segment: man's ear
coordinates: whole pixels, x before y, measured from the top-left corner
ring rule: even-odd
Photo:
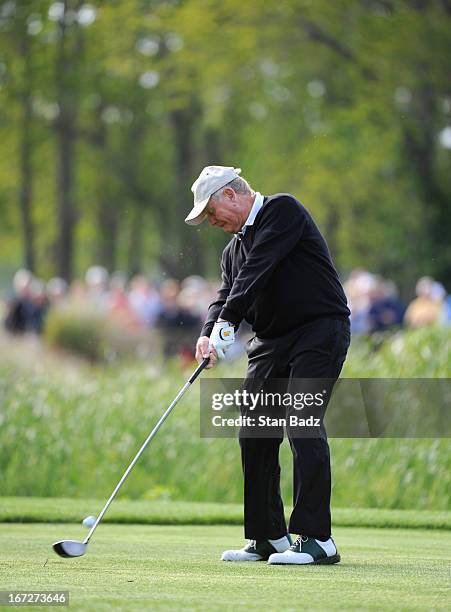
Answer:
[[[235,192],[232,188],[228,187],[225,187],[223,191],[223,195],[228,198],[232,200],[235,200],[236,193]]]

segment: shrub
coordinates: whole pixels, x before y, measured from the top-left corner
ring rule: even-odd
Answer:
[[[44,341],[53,348],[60,349],[86,359],[93,363],[98,362],[114,362],[121,359],[145,359],[160,350],[160,341],[156,333],[151,333],[150,330],[132,329],[121,323],[119,319],[109,319],[95,311],[80,307],[66,306],[49,310],[44,330]]]
[[[106,353],[106,325],[104,321],[98,314],[88,311],[75,310],[71,308],[54,308],[49,311],[44,328],[44,340],[49,346],[66,351],[87,359],[92,362],[104,360]]]

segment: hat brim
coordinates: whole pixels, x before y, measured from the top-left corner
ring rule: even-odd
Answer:
[[[188,215],[185,219],[185,223],[189,225],[198,225],[202,223],[206,219],[207,215],[205,210],[207,206],[210,196],[202,201],[196,204]]]

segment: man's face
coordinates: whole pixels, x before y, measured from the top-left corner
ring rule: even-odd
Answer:
[[[210,199],[206,209],[208,222],[213,226],[219,227],[228,233],[233,234],[240,231],[247,217],[246,208],[243,202],[240,201],[240,197],[231,189],[226,189],[221,196],[214,199]]]

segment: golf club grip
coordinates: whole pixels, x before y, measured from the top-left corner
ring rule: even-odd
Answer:
[[[198,367],[190,377],[188,382],[191,384],[193,383],[202,371],[208,364],[210,360],[210,357],[206,357],[200,364]]]

